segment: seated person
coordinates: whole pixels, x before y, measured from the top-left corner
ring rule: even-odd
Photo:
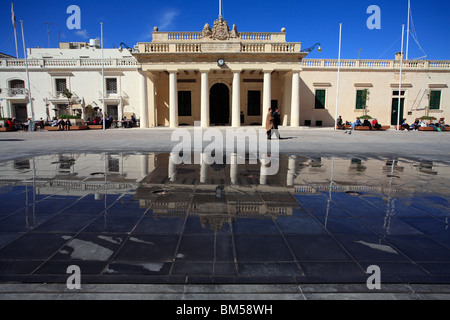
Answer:
[[[427,127],[431,127],[435,130],[433,131],[437,131],[437,126],[433,123],[431,119],[428,121]]]
[[[367,126],[371,129],[369,130],[372,130],[372,126],[369,120],[367,119],[369,118],[365,118],[363,123],[362,126]]]
[[[71,126],[71,122],[70,119],[67,119],[65,123],[65,130],[69,131]]]
[[[441,118],[438,123],[438,125],[442,131],[446,131],[446,127],[445,123],[444,119],[445,121],[445,118]]]
[[[65,120],[61,118],[58,123],[58,130],[65,130],[66,123]]]
[[[374,118],[372,122],[372,128],[374,128],[374,129],[379,131],[380,129],[381,131],[381,126],[378,122],[377,118]]]
[[[52,121],[52,127],[57,127],[58,125],[58,121],[56,117],[54,117]]]
[[[350,126],[352,126],[352,130],[355,130],[356,125],[357,126],[361,126],[362,124],[362,123],[359,117],[357,117],[356,121]]]
[[[13,119],[7,119],[5,122],[5,127],[15,127],[15,125],[13,121],[11,120]]]
[[[406,119],[407,118],[403,119],[401,126],[401,130],[402,129],[406,131],[408,131],[410,128],[409,124],[407,123]]]
[[[131,118],[132,123],[132,127],[135,127],[137,123],[137,121],[135,117],[134,118],[134,114]]]
[[[420,126],[420,120],[417,118],[416,118],[414,123],[410,126],[410,130],[418,130],[418,129]]]
[[[343,123],[342,117],[340,115],[337,122],[337,125],[338,129],[343,130],[345,129],[345,127]]]

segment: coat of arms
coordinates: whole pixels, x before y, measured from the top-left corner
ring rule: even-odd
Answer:
[[[209,38],[213,40],[227,40],[231,39],[238,38],[239,36],[236,25],[233,25],[233,29],[231,32],[227,22],[227,21],[224,20],[222,16],[218,16],[220,17],[214,22],[214,25],[212,31],[209,25],[210,24],[205,24],[204,28],[202,32],[202,38],[207,39],[205,38]]]

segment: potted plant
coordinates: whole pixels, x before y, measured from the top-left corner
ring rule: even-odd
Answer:
[[[70,104],[71,100],[71,99],[73,95],[66,87],[61,93],[61,95],[67,98],[68,100],[68,108],[70,108],[71,102]]]
[[[437,118],[433,116],[423,116],[418,119],[422,120],[437,120]]]

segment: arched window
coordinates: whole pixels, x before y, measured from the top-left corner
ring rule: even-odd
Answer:
[[[24,95],[25,93],[25,82],[22,80],[11,80],[9,83],[10,90],[10,94],[11,96]]]

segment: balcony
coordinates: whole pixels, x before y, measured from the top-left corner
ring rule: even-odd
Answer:
[[[48,92],[49,99],[47,99],[51,102],[56,103],[61,103],[63,104],[68,102],[68,101],[67,97],[63,96],[62,91],[57,91],[55,92]],[[70,101],[74,103],[78,103],[80,100],[78,96],[73,92],[72,91],[72,96],[70,100]]]
[[[28,97],[28,89],[24,88],[8,88],[6,89],[0,89],[0,97],[4,98],[5,99],[27,99]]]
[[[111,102],[115,102],[120,103],[121,100],[125,98],[128,98],[128,96],[125,92],[114,90],[106,90],[105,93],[105,101]],[[99,100],[102,101],[103,97],[103,92],[101,91],[98,92]]]

